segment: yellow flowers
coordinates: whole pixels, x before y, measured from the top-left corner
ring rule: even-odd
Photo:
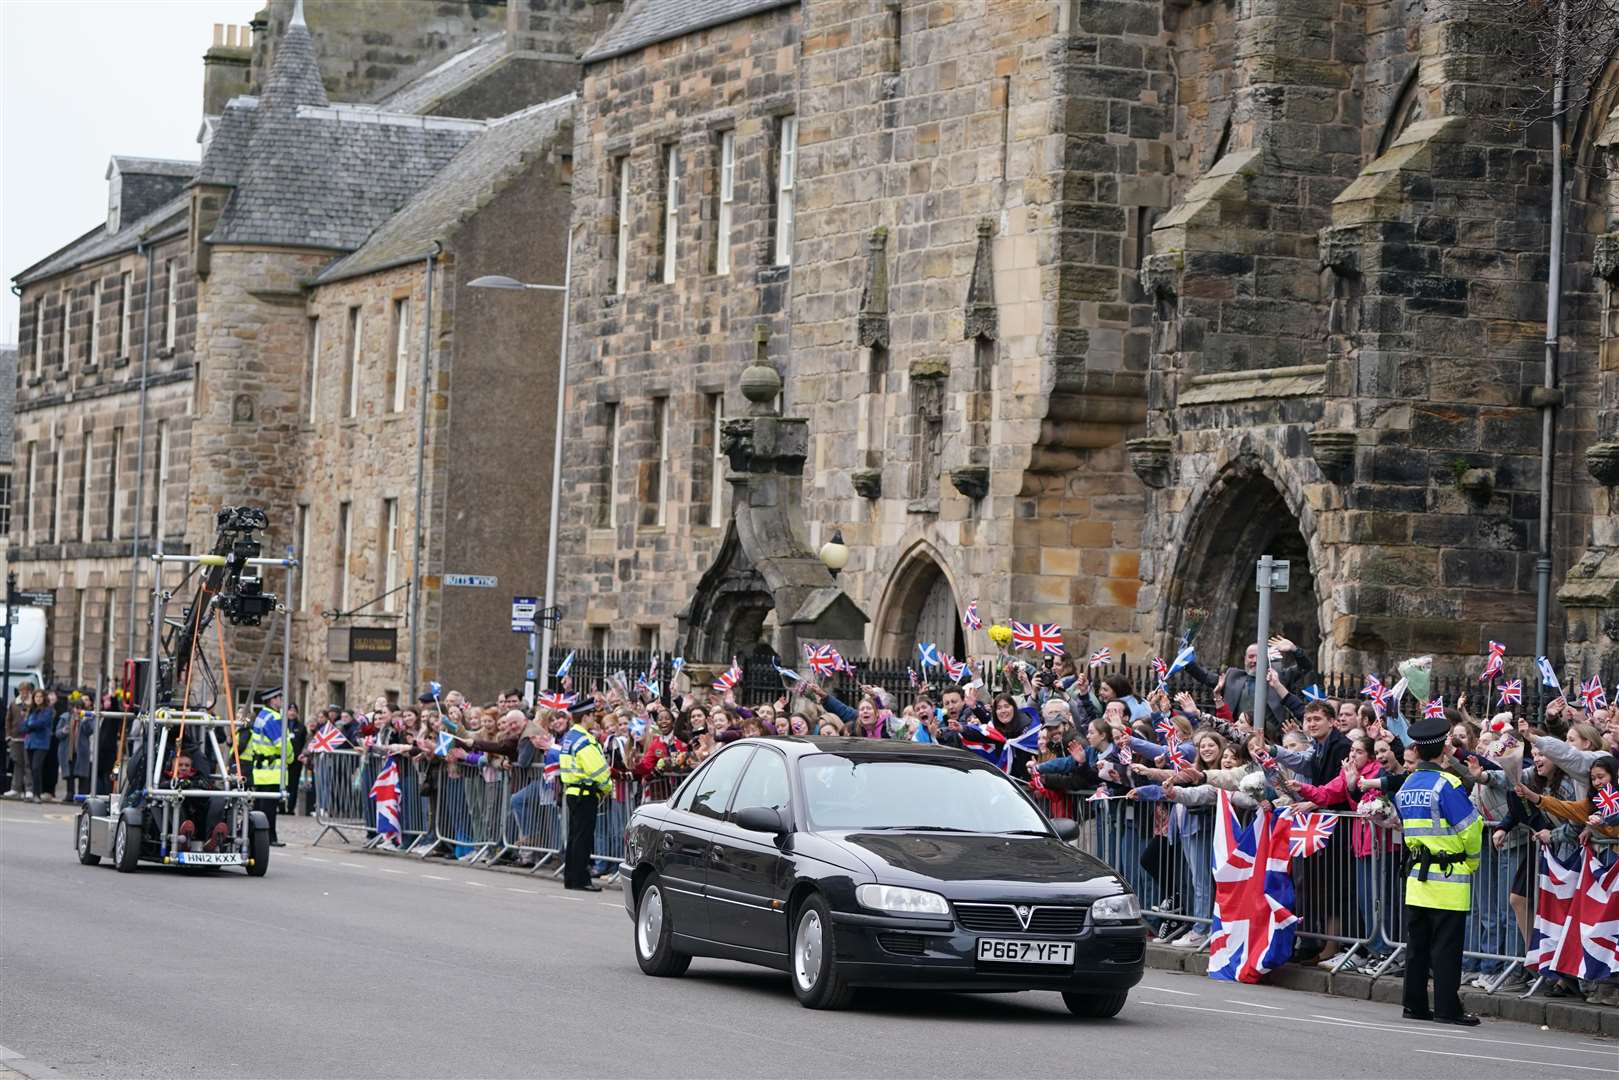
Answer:
[[[1005,650],[1012,640],[1012,632],[1009,626],[1000,624],[988,626],[987,633],[992,642],[999,648]]]

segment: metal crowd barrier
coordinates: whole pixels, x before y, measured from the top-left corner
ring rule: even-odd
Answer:
[[[535,870],[554,859],[560,859],[565,843],[566,835],[562,821],[563,808],[559,787],[555,779],[546,777],[542,765],[532,765],[525,767],[514,767],[506,773],[506,784],[509,795],[504,801],[507,809],[503,816],[499,855],[514,853],[532,858]]]
[[[365,754],[352,750],[337,750],[311,754],[310,768],[313,775],[316,804],[315,819],[322,828],[314,842],[316,846],[328,833],[335,832],[344,843],[352,843],[344,829],[352,831],[374,829],[374,809],[370,794],[370,786],[364,779]]]

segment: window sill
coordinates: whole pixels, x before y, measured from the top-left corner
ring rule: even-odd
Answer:
[[[913,499],[908,502],[906,507],[907,513],[932,514],[939,514],[940,506],[938,497],[930,498]]]
[[[111,366],[116,369],[124,368],[129,366],[131,362],[131,357],[127,354],[118,357],[114,359]]]
[[[176,349],[170,345],[170,347],[158,349],[157,358],[160,360],[165,360],[172,359],[176,353]]]
[[[81,375],[88,377],[96,375],[101,369],[100,365],[92,362],[84,366],[81,370]]]
[[[37,387],[43,384],[45,380],[43,374],[33,374],[27,380],[26,385],[29,387]]]
[[[768,285],[781,283],[790,279],[791,264],[773,265],[759,268],[756,274],[756,283],[760,285]]]
[[[615,292],[603,296],[601,300],[601,307],[604,309],[612,309],[621,306],[625,301],[627,294],[620,292]]]

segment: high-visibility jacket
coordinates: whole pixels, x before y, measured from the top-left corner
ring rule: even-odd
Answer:
[[[564,795],[604,795],[611,790],[610,768],[598,740],[579,724],[575,724],[565,733],[560,742],[559,766]]]
[[[1423,762],[1411,773],[1395,797],[1411,866],[1406,885],[1405,902],[1410,906],[1465,911],[1470,908],[1470,886],[1478,864],[1482,838],[1482,820],[1457,778],[1429,762]]]
[[[291,738],[287,739],[284,750],[281,739],[272,739],[261,729],[266,728],[281,732],[281,715],[265,707],[260,714],[260,719],[267,722],[255,724],[246,747],[240,754],[244,764],[251,767],[251,781],[254,786],[275,786],[284,783],[285,769],[294,756]]]

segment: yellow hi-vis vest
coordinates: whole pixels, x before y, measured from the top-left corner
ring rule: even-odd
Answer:
[[[286,765],[290,763],[293,757],[291,741],[287,741],[284,756],[281,739],[272,740],[256,726],[241,757],[245,765],[251,765],[251,783],[255,786],[276,786],[283,783]],[[261,711],[261,716],[268,714],[278,722],[282,720],[280,714],[266,708]],[[263,725],[279,729],[279,723]]]
[[[1437,909],[1467,911],[1470,907],[1470,889],[1482,842],[1482,820],[1456,777],[1437,768],[1432,762],[1423,762],[1407,779],[1395,797],[1411,866],[1406,884],[1405,901],[1407,905]]]
[[[574,724],[561,739],[559,757],[560,777],[565,795],[603,795],[611,791],[610,769],[601,747],[594,737],[579,724]]]

